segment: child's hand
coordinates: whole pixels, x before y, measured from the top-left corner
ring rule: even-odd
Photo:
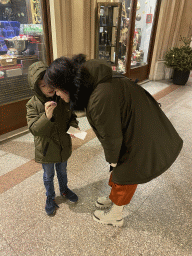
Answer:
[[[54,108],[57,106],[57,103],[53,101],[49,101],[45,103],[45,111],[46,115],[49,120],[52,118]]]

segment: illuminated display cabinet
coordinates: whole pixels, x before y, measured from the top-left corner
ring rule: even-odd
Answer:
[[[112,65],[117,67],[118,63],[119,42],[120,34],[121,15],[122,7],[122,3],[107,3],[101,2],[97,4],[96,26],[96,48],[95,50],[97,59],[103,59],[109,61]]]

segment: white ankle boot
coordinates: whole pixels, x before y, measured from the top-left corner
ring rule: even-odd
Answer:
[[[112,202],[109,198],[109,196],[105,197],[102,197],[98,198],[95,204],[96,206],[97,207],[101,209],[104,209],[110,207],[112,204]]]
[[[108,212],[105,212],[100,210],[96,210],[93,215],[93,219],[98,222],[104,224],[112,224],[113,226],[117,226],[121,227],[122,226],[124,221],[123,218],[123,211],[124,205],[122,206],[120,206],[113,204],[111,208]]]

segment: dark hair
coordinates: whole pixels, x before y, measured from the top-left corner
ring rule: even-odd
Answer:
[[[62,57],[55,59],[47,69],[44,78],[45,82],[51,86],[59,89],[68,91],[70,95],[70,99],[72,102],[75,110],[84,110],[87,106],[88,101],[91,93],[91,89],[92,77],[86,68],[82,64],[86,62],[86,55],[80,54],[75,56],[72,58]]]
[[[50,66],[47,69],[44,78],[45,82],[49,85],[55,88],[68,91],[70,93],[70,97],[73,102],[75,102],[77,98],[77,95],[79,87],[78,75],[80,66],[86,61],[86,56],[82,54],[80,54],[75,56],[71,59],[67,57],[62,57],[58,58],[52,62]]]

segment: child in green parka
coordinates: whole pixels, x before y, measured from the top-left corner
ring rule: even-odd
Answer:
[[[55,172],[54,167],[55,165],[61,196],[62,196],[68,199],[72,202],[76,202],[78,200],[78,196],[67,187],[67,161],[71,154],[72,150],[71,136],[66,133],[70,126],[72,126],[79,129],[75,114],[71,111],[69,95],[60,95],[60,97],[55,94],[55,90],[50,88],[49,86],[45,84],[43,78],[47,67],[43,62],[39,61],[30,65],[28,72],[28,82],[35,95],[26,103],[27,115],[27,122],[30,132],[34,135],[35,151],[35,162],[41,163],[44,171],[43,175],[43,179],[47,197],[46,201],[45,210],[48,215],[53,215],[59,206],[55,202],[54,177]]]

